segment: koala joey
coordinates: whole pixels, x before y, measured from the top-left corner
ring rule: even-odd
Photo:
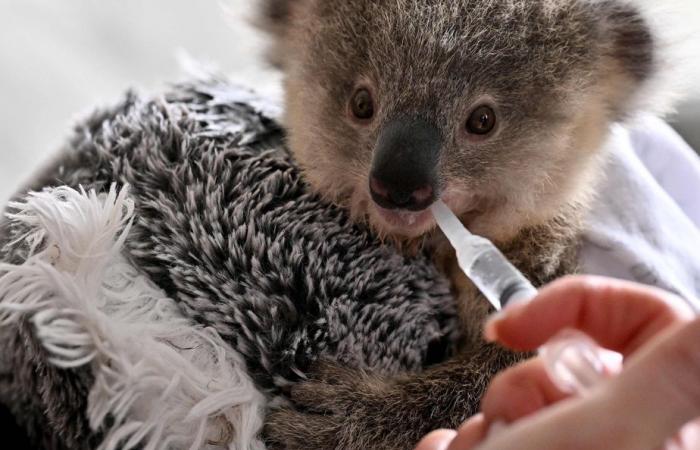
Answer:
[[[659,67],[657,37],[634,2],[620,0],[266,0],[263,24],[272,37],[271,59],[285,74],[287,142],[312,188],[329,200],[348,209],[355,220],[367,222],[378,234],[402,246],[429,249],[453,281],[465,338],[457,357],[419,373],[388,377],[328,365],[320,366],[312,381],[296,386],[291,395],[297,407],[271,411],[265,432],[270,446],[294,449],[404,449],[413,447],[423,435],[436,428],[455,427],[478,410],[480,397],[493,374],[523,357],[483,343],[479,335],[489,307],[454,265],[454,258],[439,235],[428,208],[437,199],[442,198],[472,231],[492,239],[529,278],[539,285],[574,271],[581,219],[594,195],[603,156],[603,144],[613,123],[621,121],[640,107],[643,93]]]

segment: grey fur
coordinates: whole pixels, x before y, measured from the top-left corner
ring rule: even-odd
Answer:
[[[99,111],[80,123],[56,161],[19,193],[57,185],[82,186],[104,190],[113,182],[130,185],[138,219],[127,241],[129,259],[178,302],[185,314],[200,323],[215,328],[245,359],[252,377],[269,396],[281,395],[302,378],[321,357],[389,374],[416,371],[448,354],[456,336],[456,313],[449,285],[426,255],[404,256],[349,219],[345,211],[325,203],[309,191],[283,144],[284,134],[274,122],[245,103],[227,101],[236,90],[222,80],[176,86],[161,98],[145,100],[131,93],[116,107]],[[0,402],[8,405],[36,445],[50,449],[91,448],[99,436],[89,431],[83,413],[92,375],[87,370],[63,371],[50,367],[28,324],[24,323],[15,328],[0,330],[4,352],[0,368]],[[1,260],[20,263],[26,258],[26,247],[10,243],[24,231],[6,220],[0,223]]]

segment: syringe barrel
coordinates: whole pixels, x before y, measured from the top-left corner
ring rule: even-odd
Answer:
[[[537,294],[537,290],[507,259],[492,243],[480,237],[473,236],[469,238],[469,252],[464,252],[467,256],[461,256],[459,250],[460,265],[478,288],[496,309],[500,309],[509,303],[532,300]],[[594,386],[604,379],[605,366],[602,360],[602,351],[592,339],[581,333],[567,330],[540,348],[539,352],[545,363],[545,367],[552,381],[565,392],[581,393]]]
[[[456,248],[460,266],[486,298],[499,310],[510,302],[534,298],[537,294],[537,290],[533,286],[508,260],[491,242],[484,238],[471,235],[461,248]]]

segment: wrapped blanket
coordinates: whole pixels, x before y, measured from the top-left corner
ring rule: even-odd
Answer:
[[[160,97],[144,100],[131,92],[117,107],[101,110],[79,124],[57,159],[17,195],[0,227],[0,315],[0,403],[6,405],[34,444],[44,448],[211,448],[262,449],[258,434],[267,405],[303,376],[320,357],[390,373],[418,370],[447,356],[456,337],[455,311],[449,287],[425,255],[403,256],[351,221],[343,212],[309,193],[283,143],[283,133],[252,94],[218,79],[179,85]]]

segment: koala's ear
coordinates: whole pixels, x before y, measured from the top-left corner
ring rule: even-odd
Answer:
[[[286,43],[291,26],[295,9],[299,7],[303,0],[262,0],[259,19],[257,21],[257,25],[272,37],[272,45],[267,54],[267,58],[275,67],[283,68]]]
[[[277,29],[281,30],[286,26],[289,19],[290,19],[292,7],[295,2],[294,0],[264,0],[262,6],[263,24],[272,30]]]
[[[583,0],[594,13],[598,25],[595,38],[600,46],[602,59],[601,72],[602,77],[598,84],[603,88],[602,95],[609,111],[616,120],[623,120],[634,115],[639,110],[651,111],[662,110],[668,100],[664,95],[653,99],[649,92],[652,84],[656,85],[660,71],[658,35],[648,19],[648,11],[641,9],[640,5],[647,2],[632,0]]]
[[[605,27],[605,39],[608,45],[608,56],[619,65],[619,69],[633,81],[642,82],[652,77],[656,70],[657,63],[656,58],[657,46],[656,37],[642,11],[630,1],[622,0],[602,0],[597,4],[603,10]]]

